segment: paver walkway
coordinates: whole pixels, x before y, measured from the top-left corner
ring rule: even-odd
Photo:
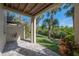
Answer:
[[[2,54],[4,56],[57,56],[59,55],[54,52],[38,44],[31,43],[26,41],[21,40],[17,40],[17,42],[10,42],[6,43],[6,45]]]

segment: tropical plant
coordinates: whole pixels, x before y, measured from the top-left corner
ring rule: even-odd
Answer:
[[[68,9],[66,13],[64,14],[69,17],[74,17],[74,4],[69,3],[65,3],[67,4],[64,4],[63,9]]]
[[[44,23],[43,21],[44,28],[45,26],[48,30],[48,38],[52,37],[51,36],[51,34],[55,34],[52,32],[55,32],[51,29],[55,27],[53,26],[57,26],[58,22],[57,23],[57,19],[51,20],[53,19],[45,19]]]
[[[11,12],[7,12],[7,23],[12,23],[15,16],[11,14],[9,13]]]
[[[14,23],[19,24],[20,22],[20,18],[15,15],[16,14],[12,12],[8,12],[7,15],[7,22],[10,23]]]
[[[48,38],[50,39],[51,38],[51,34],[53,34],[52,28],[55,26],[58,26],[58,20],[53,18],[55,12],[51,11],[48,11],[47,14],[48,19],[47,17],[43,22],[43,26],[47,28],[48,30]]]

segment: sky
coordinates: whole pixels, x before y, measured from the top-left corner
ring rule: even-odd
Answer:
[[[67,17],[65,14],[66,11],[70,9],[70,8],[66,9],[63,9],[60,11],[55,14],[57,15],[54,15],[54,18],[58,19],[59,23],[59,26],[64,26],[73,27],[73,21],[72,17]],[[39,23],[40,27],[41,26],[44,20],[47,16],[45,16],[44,19],[42,19]],[[45,14],[46,14],[46,13],[45,12]]]
[[[9,16],[10,15],[14,15],[12,16],[20,17],[20,15],[22,19],[25,23],[29,22],[30,24],[31,20],[29,16],[25,16],[21,14],[13,12],[10,12]]]
[[[65,14],[65,12],[68,10],[64,9],[63,10],[57,13],[54,17],[58,19],[59,22],[59,26],[65,26],[72,27],[73,25],[73,21],[72,17],[67,17]]]
[[[64,26],[73,27],[73,21],[72,17],[67,17],[65,14],[66,11],[70,9],[70,8],[66,9],[63,9],[60,11],[55,14],[57,15],[54,15],[54,18],[58,19],[59,23],[59,26]],[[23,20],[25,23],[28,22],[30,23],[31,22],[30,17],[22,15],[23,16],[21,16]],[[42,20],[40,20],[39,25],[40,26],[41,26],[43,22],[47,17],[46,15]],[[45,15],[47,14],[45,13],[47,12],[43,13]],[[61,8],[63,7],[62,5]],[[16,13],[15,12],[15,14],[16,14]]]

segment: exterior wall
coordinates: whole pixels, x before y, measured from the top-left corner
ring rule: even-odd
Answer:
[[[19,25],[18,29],[19,27],[19,31],[20,39],[25,39],[25,27],[23,25]]]
[[[1,8],[0,9],[0,55],[2,51],[6,42],[6,36],[5,29],[6,25],[5,27],[6,21],[5,23],[6,17],[6,11]]]
[[[7,42],[12,41],[16,41],[20,39],[24,39],[24,30],[23,26],[19,25],[21,26],[17,26],[17,24],[8,24],[7,27],[7,32],[6,30],[7,37],[6,35],[7,41]]]
[[[6,38],[7,42],[10,41],[17,41],[15,40],[19,39],[18,30],[18,28],[16,24],[7,24],[7,26],[6,30],[7,28],[6,33]]]
[[[79,46],[79,4],[75,4],[75,8],[74,15],[74,22],[75,34],[75,40],[76,44],[78,44]]]

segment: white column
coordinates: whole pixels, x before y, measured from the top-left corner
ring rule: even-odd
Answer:
[[[31,41],[32,43],[36,43],[36,18],[38,17],[32,17],[31,20]]]
[[[33,43],[33,20],[34,20],[32,16],[31,18],[31,43]]]
[[[3,50],[6,40],[5,31],[4,33],[5,27],[6,23],[5,25],[6,21],[5,22],[6,18],[6,14],[7,15],[5,10],[3,8],[3,4],[0,4],[0,55]]]
[[[75,4],[74,17],[74,23],[75,35],[75,43],[79,45],[79,4]]]
[[[24,28],[24,39],[26,39],[25,36],[25,25]]]
[[[35,17],[34,20],[34,43],[36,43],[36,21],[37,17]]]

